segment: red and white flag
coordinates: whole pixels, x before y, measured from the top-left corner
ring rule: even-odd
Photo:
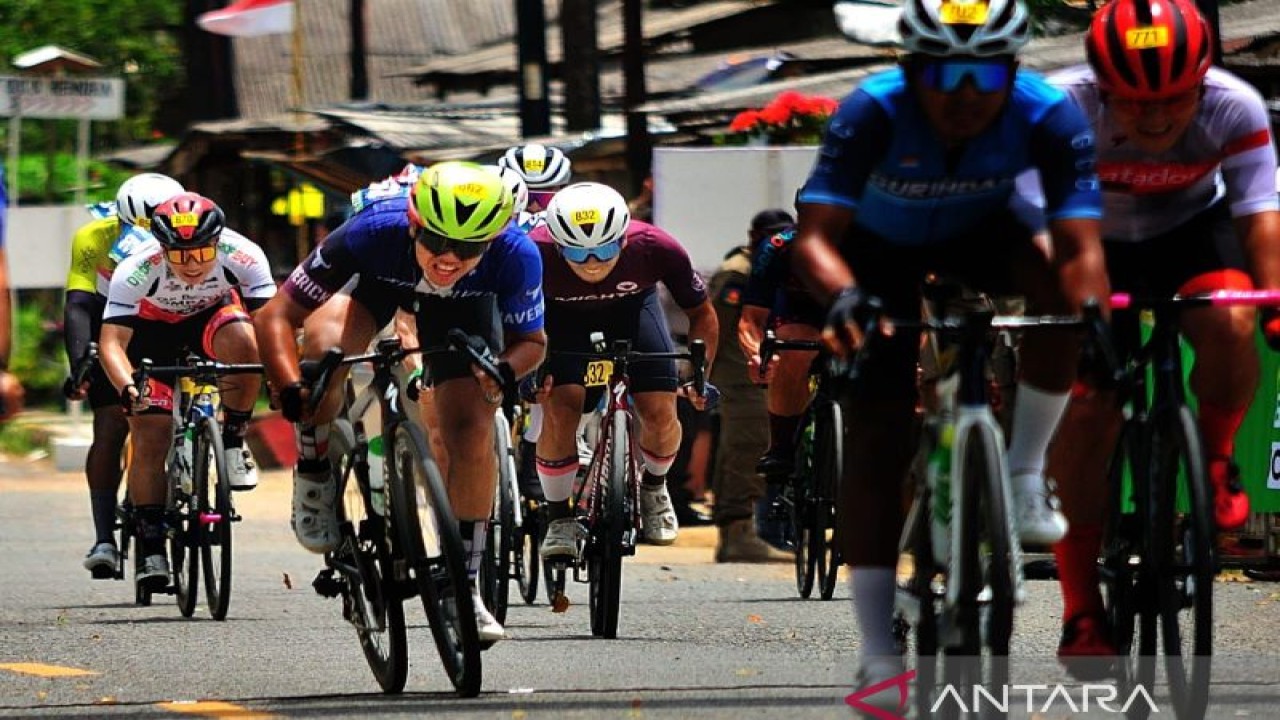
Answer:
[[[292,32],[294,17],[294,2],[290,0],[238,0],[225,8],[200,14],[197,19],[197,23],[203,30],[217,34],[238,37],[249,37]]]

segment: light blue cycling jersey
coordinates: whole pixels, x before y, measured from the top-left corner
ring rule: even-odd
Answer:
[[[994,214],[1009,210],[1018,174],[1036,169],[1045,188],[1047,220],[1101,217],[1101,196],[1094,164],[1094,136],[1083,114],[1064,94],[1030,71],[1018,71],[1007,105],[992,126],[960,147],[948,148],[938,136],[908,88],[901,68],[871,76],[841,103],[826,132],[815,167],[797,197],[797,202],[840,206],[856,211],[855,226],[901,246],[942,243],[971,232]]]

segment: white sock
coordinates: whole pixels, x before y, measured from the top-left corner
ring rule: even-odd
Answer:
[[[1069,403],[1069,392],[1051,393],[1033,387],[1023,382],[1019,382],[1017,392],[1011,441],[1007,454],[1010,477],[1030,474],[1043,475],[1048,447]]]
[[[897,645],[891,629],[896,588],[896,569],[892,567],[870,566],[850,567],[850,587],[855,616],[862,641],[861,658],[878,658],[898,655]]]

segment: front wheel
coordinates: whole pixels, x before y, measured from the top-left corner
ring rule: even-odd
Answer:
[[[539,553],[541,509],[535,501],[525,500],[522,510],[523,522],[516,530],[513,545],[514,559],[517,574],[516,579],[522,600],[527,604],[533,604],[536,600],[538,590],[539,576],[542,563]]]
[[[447,674],[459,695],[470,698],[478,695],[481,687],[481,651],[462,541],[438,468],[429,454],[425,438],[417,427],[408,423],[397,423],[391,429],[388,483],[391,491],[397,531],[412,563],[424,611],[428,618],[437,649]]]
[[[197,497],[198,521],[197,545],[202,559],[207,603],[212,617],[217,620],[225,620],[229,607],[232,584],[232,526],[234,511],[231,505],[229,480],[226,467],[220,430],[216,419],[208,418],[200,426],[198,440],[193,448],[194,491]]]
[[[593,635],[616,639],[619,618],[624,536],[633,515],[629,512],[629,490],[636,479],[633,475],[628,419],[624,412],[614,412],[599,458],[594,458],[587,479],[594,491],[603,491],[603,498],[595,498],[596,515],[591,520],[590,534],[591,540],[588,552],[591,622]]]
[[[1151,449],[1153,508],[1154,522],[1151,551],[1160,606],[1161,635],[1170,690],[1178,718],[1203,718],[1207,708],[1211,666],[1213,627],[1214,532],[1203,452],[1195,420],[1189,408],[1181,407],[1178,413],[1158,422]],[[1179,495],[1186,499],[1186,512],[1178,512]]]
[[[177,606],[184,617],[193,617],[199,593],[199,571],[201,559],[198,542],[201,530],[198,496],[193,486],[189,492],[183,490],[183,475],[190,482],[192,468],[185,465],[187,461],[181,460],[175,452],[166,473],[170,486],[170,532],[168,544]],[[196,443],[194,438],[188,442]]]
[[[815,492],[812,510],[813,518],[813,537],[817,570],[817,582],[821,599],[826,600],[832,599],[837,581],[841,558],[838,546],[837,499],[844,458],[844,428],[841,405],[832,402],[825,406],[816,430],[813,454],[814,484]]]

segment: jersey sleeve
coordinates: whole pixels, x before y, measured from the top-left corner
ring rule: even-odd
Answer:
[[[258,309],[276,294],[277,288],[270,271],[270,267],[264,251],[255,243],[237,233],[232,240],[233,250],[226,259],[227,266],[236,280],[240,295],[246,307],[252,311]]]
[[[498,306],[505,332],[516,334],[526,334],[541,330],[544,324],[545,304],[542,286],[543,267],[540,252],[533,242],[522,232],[515,231],[519,234],[513,237],[511,250],[504,258],[498,273]]]
[[[797,202],[833,205],[856,210],[868,177],[889,144],[892,126],[887,111],[865,90],[859,89],[850,94],[840,105],[826,129],[815,165],[809,177],[797,195]]]
[[[752,266],[743,297],[743,304],[759,307],[772,308],[777,293],[788,274],[790,246],[795,234],[794,228],[773,235],[758,243],[752,255]]]
[[[706,301],[708,296],[705,281],[692,267],[692,261],[684,247],[672,236],[663,230],[651,225],[648,230],[658,241],[656,247],[661,256],[655,258],[657,265],[663,269],[662,281],[679,307],[687,310],[695,307]]]
[[[66,291],[82,291],[90,293],[97,293],[97,272],[105,257],[108,249],[102,239],[101,229],[103,221],[94,221],[80,227],[72,238],[70,265],[66,282]]]
[[[136,321],[142,301],[156,282],[162,260],[159,255],[137,254],[127,258],[118,265],[113,273],[107,295],[107,300],[103,318],[105,324],[131,325]]]
[[[1233,95],[1233,102],[1223,103],[1219,111],[1226,114],[1223,125],[1226,142],[1223,148],[1221,166],[1230,210],[1233,217],[1241,217],[1280,208],[1276,190],[1277,158],[1266,107],[1260,96],[1251,91]]]
[[[279,290],[306,309],[313,310],[325,302],[359,271],[356,257],[351,248],[349,236],[355,223],[347,222],[329,234],[290,274]]]
[[[1084,115],[1074,103],[1064,97],[1049,109],[1033,127],[1030,142],[1032,164],[1038,171],[1045,202],[1046,220],[1077,219],[1102,219],[1102,202],[1100,185],[1096,171],[1096,146],[1095,135]]]

